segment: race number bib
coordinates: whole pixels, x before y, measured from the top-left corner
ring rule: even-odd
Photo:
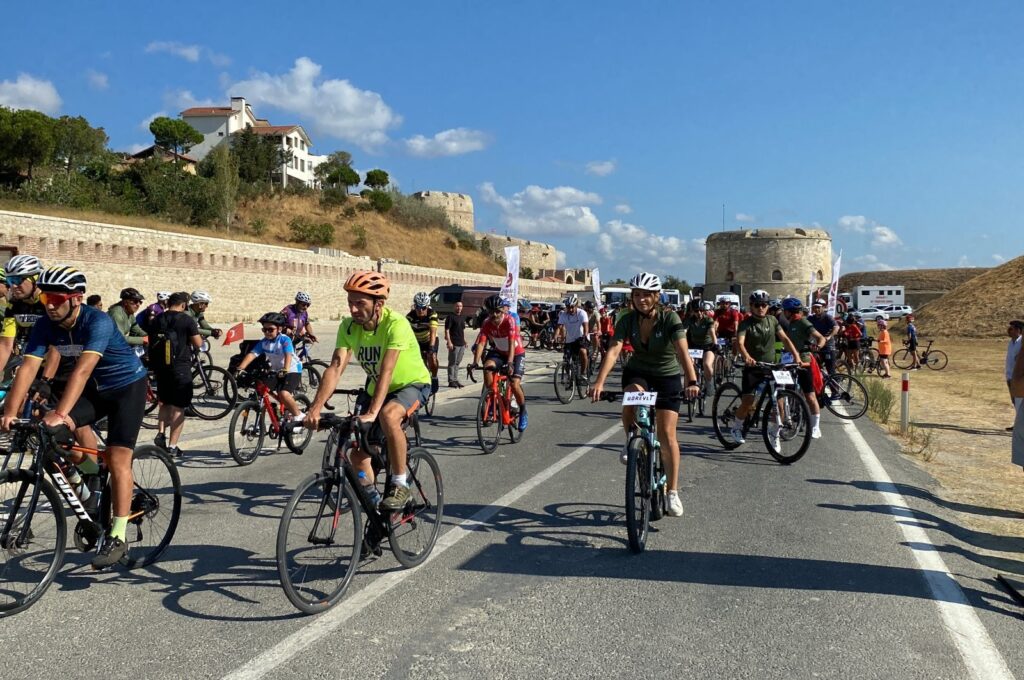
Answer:
[[[773,370],[772,372],[775,382],[779,385],[793,385],[794,383],[792,375],[787,370]]]
[[[789,352],[783,352],[781,355],[781,363],[794,363],[794,359],[793,355]]]
[[[645,391],[647,392],[628,392],[624,393],[622,403],[625,406],[653,406],[657,398],[657,392]]]
[[[728,343],[728,340],[724,338],[719,338],[717,341],[717,345],[721,347],[725,347]]]
[[[704,355],[704,350],[700,349],[689,349],[689,356],[693,359],[702,359]]]

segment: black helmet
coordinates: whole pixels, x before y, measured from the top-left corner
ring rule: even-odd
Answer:
[[[286,316],[278,312],[269,312],[260,317],[259,322],[260,324],[268,323],[280,327],[286,326],[287,322]]]
[[[130,287],[121,290],[120,295],[120,299],[123,301],[129,301],[140,302],[144,301],[144,296],[135,288]]]
[[[484,302],[484,307],[487,312],[492,313],[499,310],[503,307],[509,306],[508,301],[504,299],[499,295],[496,294],[488,297]]]

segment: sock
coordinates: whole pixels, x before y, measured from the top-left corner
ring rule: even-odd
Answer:
[[[85,455],[82,460],[75,466],[84,474],[97,474],[99,471],[99,466],[96,460],[89,455]]]
[[[292,416],[292,420],[294,423],[298,423],[303,421],[306,416],[305,412],[301,412],[297,415]]]
[[[125,517],[115,517],[114,516],[109,536],[117,538],[123,541],[125,540],[128,517],[124,516]]]
[[[820,424],[820,414],[811,415],[811,422],[812,428],[818,428]]]
[[[396,474],[392,476],[392,481],[395,486],[401,486],[408,487],[407,476],[406,472],[401,474]]]

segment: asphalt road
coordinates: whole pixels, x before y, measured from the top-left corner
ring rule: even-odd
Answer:
[[[550,380],[553,353],[533,352],[528,363],[529,428],[520,444],[504,443],[490,456],[478,450],[472,415],[479,389],[442,390],[434,418],[424,419],[423,436],[443,467],[447,524],[431,560],[415,570],[402,570],[390,553],[363,566],[342,603],[325,615],[301,617],[282,594],[276,570],[274,542],[281,512],[297,482],[319,466],[320,436],[305,456],[268,452],[251,466],[239,469],[226,452],[225,422],[190,422],[180,469],[186,497],[179,529],[163,560],[146,570],[95,574],[73,546],[55,584],[31,610],[0,621],[1,677],[468,678],[712,677],[735,678],[1001,678],[1023,670],[1020,607],[996,585],[995,570],[1007,566],[984,555],[985,536],[970,532],[957,517],[999,510],[948,505],[933,494],[934,482],[898,454],[877,428],[865,420],[849,425],[826,413],[823,436],[795,466],[779,466],[756,442],[727,453],[718,446],[707,418],[679,426],[684,458],[680,488],[686,515],[656,522],[643,555],[628,552],[622,511],[624,470],[616,454],[622,442],[615,404],[557,403]]]

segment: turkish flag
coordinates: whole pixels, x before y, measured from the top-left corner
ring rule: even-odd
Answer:
[[[244,339],[244,324],[241,321],[227,330],[223,344],[225,346],[231,344],[232,342],[239,341]]]

